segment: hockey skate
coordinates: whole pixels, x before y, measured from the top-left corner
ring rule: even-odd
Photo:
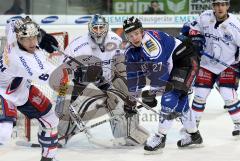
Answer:
[[[240,123],[235,123],[234,126],[235,124],[234,129],[232,133],[232,136],[236,139],[240,139]]]
[[[47,158],[42,156],[41,160],[39,161],[54,161],[53,158]]]
[[[186,128],[184,127],[182,127],[179,132],[181,136],[182,135],[184,136],[187,135],[187,133],[188,133]],[[198,129],[200,121],[200,120],[196,120],[196,126]]]
[[[198,131],[194,133],[186,133],[185,137],[177,142],[177,146],[180,148],[184,148],[201,147],[202,145],[202,143],[203,141],[199,131]]]
[[[41,160],[39,161],[60,161],[55,158],[47,158],[42,156]]]
[[[166,135],[160,134],[155,134],[154,136],[150,137],[147,141],[145,146],[144,147],[145,153],[143,154],[157,154],[162,152],[162,150],[165,146],[166,139]]]

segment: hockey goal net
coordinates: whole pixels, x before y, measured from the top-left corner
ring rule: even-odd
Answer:
[[[15,137],[23,139],[29,141],[32,139],[31,133],[36,133],[36,134],[32,134],[36,137],[37,135],[36,131],[37,131],[38,127],[38,121],[34,119],[32,120],[29,119],[19,112],[18,113],[17,126],[15,127],[14,132]],[[59,44],[59,49],[62,51],[67,47],[68,43],[68,33],[66,32],[57,32],[53,33],[49,33],[55,37]],[[32,83],[39,88],[45,95],[46,96],[52,101],[52,102],[54,106],[54,101],[56,98],[56,93],[47,85],[41,85],[35,82]],[[46,55],[47,60],[55,66],[59,65],[61,63],[60,61],[60,57],[58,56],[54,56],[52,57],[51,58],[49,53],[45,52],[44,54]]]

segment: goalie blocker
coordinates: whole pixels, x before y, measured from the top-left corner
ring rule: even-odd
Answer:
[[[70,133],[78,133],[78,130],[76,126],[71,120],[69,113],[68,106],[76,101],[78,102],[78,106],[74,108],[78,113],[81,118],[85,123],[92,119],[94,119],[107,114],[111,117],[120,116],[110,121],[112,133],[115,138],[124,138],[124,145],[130,145],[143,144],[146,140],[148,136],[148,132],[144,128],[140,127],[138,120],[139,116],[136,114],[130,117],[125,117],[123,107],[128,104],[117,96],[106,90],[109,88],[114,88],[126,93],[128,92],[125,80],[120,77],[116,77],[112,80],[112,84],[106,83],[99,73],[100,72],[95,72],[95,76],[91,75],[91,81],[88,78],[89,73],[87,73],[88,69],[92,69],[89,71],[102,71],[95,66],[96,69],[86,68],[85,73],[82,71],[77,71],[84,75],[82,81],[78,77],[72,78],[74,81],[74,86],[68,86],[67,92],[58,98],[56,110],[60,119],[59,130],[59,137],[70,136],[71,137]],[[50,78],[50,85],[53,89],[57,91],[60,83],[59,78],[63,74],[62,70],[67,68],[70,72],[79,70],[79,65],[72,61],[67,61],[54,71]],[[88,57],[88,64],[96,63],[101,61],[99,59],[93,56],[80,56],[75,59],[83,64],[82,69],[88,66],[84,65],[86,58],[84,58]],[[64,140],[63,144],[67,143],[69,137]],[[102,88],[102,85],[108,84],[107,88]]]

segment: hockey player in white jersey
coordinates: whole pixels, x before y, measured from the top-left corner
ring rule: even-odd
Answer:
[[[232,133],[233,136],[240,136],[240,102],[237,95],[236,90],[238,86],[239,73],[235,71],[239,69],[238,58],[239,54],[240,40],[240,24],[238,19],[232,14],[228,12],[230,4],[230,0],[212,0],[213,10],[208,10],[204,12],[199,16],[197,20],[191,23],[191,28],[189,34],[192,35],[200,34],[204,36],[206,40],[204,51],[202,56],[200,64],[201,67],[195,83],[195,92],[194,99],[192,104],[192,108],[196,116],[197,121],[200,122],[201,116],[205,108],[206,104],[206,100],[210,92],[213,87],[214,83],[217,83],[219,87],[219,91],[224,101],[225,105],[224,107],[228,112],[232,120],[234,125],[234,129]],[[225,64],[214,61],[212,58],[219,60],[220,62],[224,62]]]
[[[2,126],[2,122],[6,124],[1,131],[1,135],[6,134],[9,140],[12,128],[14,119],[10,120],[8,119],[15,116],[16,113],[14,107],[16,106],[19,111],[31,119],[36,118],[39,122],[40,126],[38,134],[38,140],[42,148],[42,156],[41,161],[52,161],[56,154],[58,138],[57,127],[59,121],[53,109],[50,101],[38,88],[31,84],[32,80],[45,84],[48,83],[48,79],[50,74],[53,69],[46,61],[46,58],[41,47],[50,52],[54,52],[50,45],[51,44],[58,45],[57,41],[51,36],[47,34],[34,22],[27,16],[26,18],[22,18],[14,22],[10,22],[7,26],[7,46],[0,60],[1,65],[0,76],[0,93],[2,102],[2,108],[6,111],[11,111],[0,114],[0,127]]]
[[[74,71],[74,86],[71,98],[71,103],[79,97],[85,96],[87,99],[90,95],[87,93],[92,91],[85,87],[90,83],[94,83],[97,88],[102,94],[112,88],[118,89],[126,94],[128,94],[125,78],[125,70],[123,60],[118,60],[124,57],[120,47],[122,40],[118,35],[109,30],[109,26],[108,23],[103,16],[97,14],[93,16],[88,25],[89,32],[86,34],[73,40],[66,49],[64,53],[75,58],[89,68],[85,69],[79,68]],[[128,116],[123,116],[125,107],[133,105],[125,103],[120,106],[117,105],[119,101],[115,95],[111,95],[107,92],[107,100],[104,101],[103,105],[108,111],[109,115],[113,116],[118,115],[116,119],[110,121],[111,128],[114,138],[118,139],[123,138],[124,142],[119,144],[129,145],[142,144],[146,141],[148,134],[139,124],[138,115],[136,112],[131,110],[127,111]],[[78,130],[70,119],[60,119],[59,130],[60,137],[68,136],[71,133],[73,133]],[[81,117],[85,122],[97,116],[89,114],[88,110],[95,104],[87,104],[83,97],[82,104],[85,105],[76,109]],[[70,137],[65,137],[65,144]],[[96,57],[96,62],[91,60]],[[67,109],[67,104],[63,107]],[[100,94],[97,91],[95,95]],[[95,77],[99,79],[91,79]],[[85,110],[81,109],[85,108]]]

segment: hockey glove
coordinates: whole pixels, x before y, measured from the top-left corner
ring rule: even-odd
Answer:
[[[137,102],[129,97],[125,100],[124,107],[123,106],[124,110],[125,114],[126,112],[126,117],[131,117],[136,114],[137,114],[137,112],[136,108]]]
[[[125,113],[126,118],[131,117],[137,114],[138,113],[136,109],[136,106],[133,107],[128,105],[124,104],[124,111],[126,114]]]
[[[50,45],[53,45],[57,47],[58,47],[58,43],[56,39],[51,35],[46,33],[45,31],[41,29],[40,31],[41,33],[42,38],[41,39],[39,45],[40,48],[45,50],[49,53],[53,53],[55,51],[53,47]]]
[[[142,92],[142,102],[147,105],[151,107],[153,107],[157,106],[156,94],[149,91],[150,90],[146,90]]]

